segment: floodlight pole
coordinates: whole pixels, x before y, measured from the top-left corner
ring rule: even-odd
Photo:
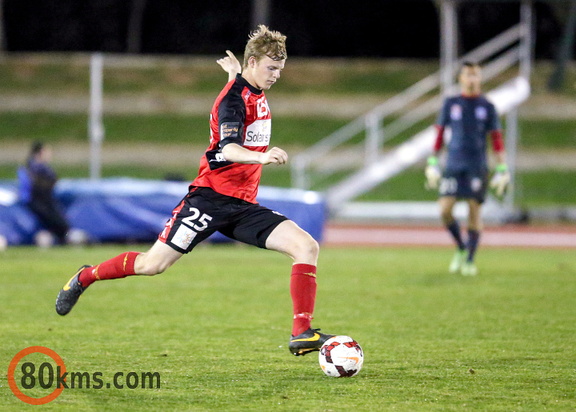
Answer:
[[[103,55],[100,53],[95,53],[91,56],[90,63],[90,103],[88,121],[88,127],[90,142],[90,180],[99,180],[101,177],[101,148],[104,137],[104,129],[102,120],[103,92]]]
[[[518,123],[518,108],[514,107],[506,116],[506,153],[510,176],[510,188],[504,198],[504,207],[511,213],[514,209],[516,190],[521,190],[516,185],[517,158],[520,135],[520,131]],[[533,0],[522,0],[520,7],[520,18],[521,26],[519,66],[520,75],[530,84],[530,80],[532,68],[534,44],[534,25],[533,4]]]
[[[5,27],[4,20],[4,15],[3,11],[4,9],[3,0],[0,0],[0,57],[4,57],[4,53],[6,50],[5,30],[4,27]]]
[[[530,82],[532,67],[534,44],[534,25],[533,4],[532,0],[525,0],[521,1],[520,16],[522,34],[520,38],[520,75]]]
[[[440,8],[441,38],[440,50],[441,92],[444,97],[450,93],[454,82],[455,69],[455,65],[458,55],[458,20],[456,6],[457,0],[441,0]]]
[[[516,175],[517,153],[517,148],[519,136],[518,119],[518,108],[516,106],[506,114],[506,159],[510,175],[510,187],[505,196],[503,202],[504,206],[507,211],[512,212],[514,208],[515,187]]]
[[[252,8],[251,13],[251,22],[252,30],[256,29],[259,24],[269,25],[270,15],[270,10],[271,6],[270,4],[270,0],[252,0],[251,4]]]

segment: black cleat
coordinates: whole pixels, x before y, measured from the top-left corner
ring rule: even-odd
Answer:
[[[79,275],[83,269],[90,267],[89,265],[84,265],[80,267],[76,273],[67,283],[60,291],[57,297],[55,307],[58,314],[62,316],[68,314],[77,302],[80,296],[86,289],[86,288],[81,285],[78,279]]]
[[[337,335],[324,334],[319,332],[320,329],[312,329],[310,328],[299,335],[291,337],[288,348],[291,353],[296,356],[306,355],[308,353],[314,351],[319,351],[323,344],[329,339]]]

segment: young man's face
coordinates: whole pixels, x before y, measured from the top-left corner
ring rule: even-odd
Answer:
[[[285,60],[274,60],[267,56],[265,56],[258,61],[253,57],[249,58],[248,67],[244,74],[246,75],[248,81],[254,86],[262,90],[267,90],[279,79],[285,64]]]
[[[463,93],[471,95],[479,94],[481,89],[481,70],[479,66],[464,66],[461,71],[459,77],[459,82],[461,86]]]

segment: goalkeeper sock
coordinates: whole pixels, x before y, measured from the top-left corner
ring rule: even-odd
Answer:
[[[466,246],[462,238],[461,233],[460,227],[458,221],[457,222],[456,220],[451,223],[447,225],[446,226],[447,229],[451,234],[457,244],[458,248],[461,250],[465,250]]]
[[[293,264],[290,283],[290,289],[293,305],[293,312],[294,316],[293,321],[292,335],[296,336],[310,328],[314,310],[317,286],[316,281],[316,266],[307,264]]]
[[[135,252],[127,252],[122,254],[95,266],[84,269],[79,276],[79,282],[83,287],[87,287],[97,280],[124,278],[125,276],[135,275],[134,268],[134,264],[136,257],[141,253]]]
[[[472,262],[474,259],[475,254],[479,243],[480,233],[478,230],[469,229],[468,232],[468,246],[467,244],[468,252],[468,256],[467,261]]]

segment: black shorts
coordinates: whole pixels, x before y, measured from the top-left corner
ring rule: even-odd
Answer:
[[[257,204],[253,204],[233,197],[222,195],[209,188],[199,187],[191,190],[173,211],[172,218],[168,220],[158,238],[178,252],[188,253],[199,243],[217,231],[232,239],[263,248],[269,235],[279,224],[288,219],[283,215]]]
[[[480,203],[484,203],[488,181],[488,171],[460,171],[456,172],[447,170],[444,173],[440,182],[439,190],[440,196],[453,196],[459,199],[475,199]]]

